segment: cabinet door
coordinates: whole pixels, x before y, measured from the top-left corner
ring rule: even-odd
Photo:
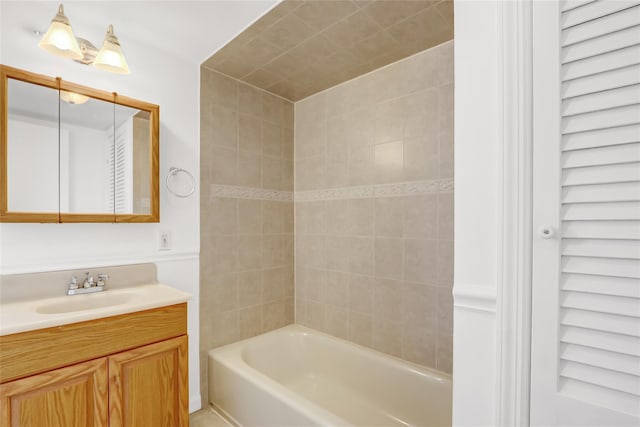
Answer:
[[[125,426],[130,427],[177,427],[188,426],[188,374],[187,335],[149,345],[114,355],[109,357],[109,404],[110,426],[115,427]]]
[[[0,427],[106,427],[108,394],[107,381],[107,358],[101,358],[17,380],[0,385]]]

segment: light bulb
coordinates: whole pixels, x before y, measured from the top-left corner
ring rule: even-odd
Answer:
[[[113,26],[109,25],[102,47],[96,56],[93,65],[97,68],[112,72],[123,74],[130,74],[129,68],[123,54],[118,40],[113,31]]]
[[[83,56],[68,19],[64,14],[63,5],[60,5],[56,16],[52,19],[51,24],[48,30],[39,42],[39,47],[47,51],[56,55],[77,60],[81,59]]]

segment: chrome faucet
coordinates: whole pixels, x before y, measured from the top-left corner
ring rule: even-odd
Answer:
[[[89,293],[99,292],[104,290],[104,287],[109,277],[107,274],[98,274],[98,281],[96,282],[89,272],[85,272],[85,279],[80,287],[78,284],[78,280],[76,276],[72,276],[71,281],[68,285],[67,295],[73,295]]]

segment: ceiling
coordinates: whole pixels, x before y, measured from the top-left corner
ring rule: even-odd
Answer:
[[[330,87],[449,40],[453,39],[453,0],[284,0],[204,62],[203,66],[238,79],[281,96],[292,101],[296,101]]]

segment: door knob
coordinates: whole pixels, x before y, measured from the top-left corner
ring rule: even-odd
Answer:
[[[539,228],[538,233],[541,238],[545,239],[549,239],[555,236],[555,231],[553,227],[547,226],[543,226]]]

